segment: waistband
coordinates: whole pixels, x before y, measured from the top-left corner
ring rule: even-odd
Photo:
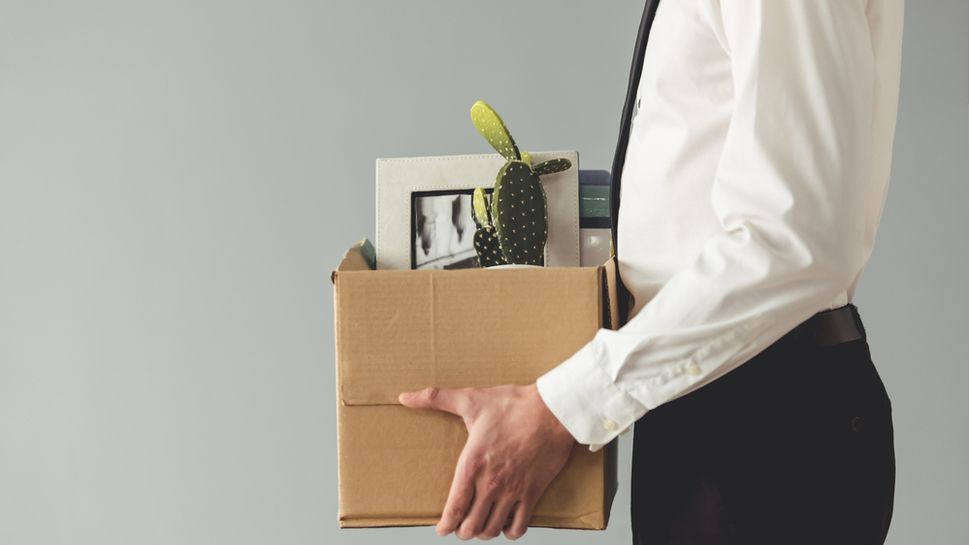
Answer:
[[[867,339],[866,332],[856,305],[851,302],[843,306],[818,312],[797,326],[792,332],[795,336],[806,339],[810,342],[819,346],[830,346],[861,339]]]

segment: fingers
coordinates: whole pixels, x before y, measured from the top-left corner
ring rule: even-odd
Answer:
[[[470,471],[467,461],[468,455],[464,450],[458,460],[455,473],[442,516],[436,528],[438,534],[444,536],[456,530],[461,523],[469,509],[474,499],[474,471]]]
[[[412,392],[404,392],[399,395],[399,402],[406,407],[418,409],[431,409],[443,411],[462,416],[464,411],[468,404],[468,393],[465,388],[459,390],[434,387]]]
[[[465,540],[470,539],[480,534],[493,507],[494,499],[494,494],[489,494],[488,491],[480,487],[476,489],[474,501],[467,515],[455,532],[459,538]]]
[[[503,498],[496,501],[486,521],[482,530],[477,536],[482,539],[492,539],[500,535],[509,521],[509,516],[516,504],[516,499],[511,497]]]
[[[520,538],[525,534],[531,521],[534,507],[536,503],[536,499],[526,498],[519,502],[515,508],[512,523],[503,531],[507,539],[514,540]]]

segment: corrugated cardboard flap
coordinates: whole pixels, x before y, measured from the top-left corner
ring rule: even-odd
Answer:
[[[603,284],[604,292],[603,296],[604,308],[604,313],[603,326],[612,329],[618,329],[620,324],[620,319],[617,302],[618,294],[618,265],[615,256],[609,259],[603,266]]]
[[[369,405],[396,404],[399,392],[432,386],[447,387],[484,387],[500,384],[527,384],[576,352],[593,336],[600,325],[602,267],[483,270],[421,271],[376,271],[342,274],[340,267],[336,278],[337,342],[342,357],[338,369],[340,402],[345,405]]]
[[[369,240],[365,238],[347,250],[341,260],[336,270],[331,272],[331,282],[335,284],[338,271],[348,272],[349,271],[365,271],[375,269],[376,264],[376,260],[373,246]]]

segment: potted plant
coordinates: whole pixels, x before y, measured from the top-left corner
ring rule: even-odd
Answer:
[[[482,267],[523,266],[543,266],[545,245],[548,234],[546,196],[539,176],[565,171],[573,166],[566,158],[553,159],[533,166],[529,153],[520,151],[499,115],[486,102],[478,101],[471,107],[471,119],[477,130],[506,161],[498,172],[491,198],[481,187],[475,190],[473,198],[474,213],[477,229],[474,239],[475,249]]]

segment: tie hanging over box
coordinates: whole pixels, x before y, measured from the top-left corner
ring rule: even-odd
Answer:
[[[529,383],[576,352],[601,328],[617,323],[610,300],[615,295],[613,262],[597,267],[437,270],[373,270],[365,243],[351,248],[332,275],[335,308],[339,486],[339,522],[341,527],[412,526],[436,524],[442,514],[457,460],[467,436],[462,419],[449,414],[404,408],[397,401],[398,393],[433,386],[453,388]],[[535,508],[531,526],[590,529],[605,529],[616,487],[616,442],[596,452],[577,444],[563,471],[552,483]]]

